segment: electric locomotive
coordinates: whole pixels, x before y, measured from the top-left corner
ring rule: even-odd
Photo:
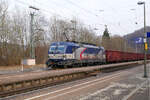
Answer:
[[[105,51],[103,47],[97,46],[93,44],[86,43],[70,42],[53,42],[50,46],[49,50],[48,51],[48,59],[46,63],[46,64],[49,69],[54,68],[64,68],[73,67],[81,65],[82,67],[82,65],[95,64],[105,63],[106,62]]]

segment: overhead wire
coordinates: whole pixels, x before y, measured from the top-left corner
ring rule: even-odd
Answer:
[[[139,26],[138,18],[141,18],[136,16],[139,16],[137,14],[137,10],[138,12],[137,8],[133,10],[131,10],[133,13],[133,17],[132,15],[133,19],[132,17],[133,21],[131,19],[130,22],[135,25],[132,26],[135,26],[133,27],[137,29]]]
[[[112,10],[113,11],[116,13],[118,13],[117,9],[116,11],[111,5],[110,7],[110,3],[107,3]],[[127,32],[129,31],[125,28],[123,28],[125,27],[121,25],[117,25],[126,32]],[[117,18],[113,16],[112,16],[115,20]],[[117,19],[119,18],[120,19],[118,16]],[[130,20],[130,22],[131,22],[131,21]],[[119,21],[119,23],[120,23],[120,22]]]
[[[112,27],[113,29],[113,30],[115,33],[119,33],[118,29],[117,31],[116,28],[114,28],[113,27],[115,26],[111,25],[111,24],[108,20],[106,21],[104,17],[103,20],[105,23],[104,25],[103,23],[104,28],[106,24],[109,30],[109,27]],[[110,25],[107,24],[110,23]]]
[[[97,15],[93,13],[92,12],[90,13],[89,11],[86,10],[87,10],[78,6],[79,7],[75,6],[76,4],[74,6],[80,9],[82,9],[80,11],[84,11],[84,13],[82,13],[82,16],[84,16],[84,21],[86,18],[89,18],[87,16],[89,16],[89,15],[93,16],[94,18],[98,18],[98,15]],[[59,5],[58,3],[55,2],[52,2],[55,3],[56,5]],[[74,5],[72,4],[73,2],[69,3],[67,2],[68,4]],[[88,14],[88,15],[85,15],[85,14]],[[84,13],[86,13],[84,14]],[[66,7],[65,8],[66,8]],[[84,10],[83,9],[84,9]],[[84,15],[83,15],[84,14]],[[89,19],[88,20],[89,20]]]
[[[80,9],[89,14],[92,15],[98,19],[98,15],[94,14],[94,13],[86,9],[79,6],[80,6],[69,0],[69,1],[67,0],[71,4],[79,8]],[[50,13],[50,16],[51,14],[56,14],[56,13],[53,12],[49,10],[47,10],[40,7],[41,10],[45,11],[45,12]],[[22,3],[27,5],[30,5],[31,4],[26,3],[19,0],[16,1],[20,1]],[[39,5],[39,2],[37,2],[37,1],[35,2],[35,0],[34,0],[34,2]],[[60,14],[57,14],[58,15],[62,17],[64,17],[64,16],[61,16]],[[40,3],[40,6],[43,5],[43,4]],[[112,25],[114,27],[114,26]],[[66,17],[65,17],[66,18]],[[108,22],[108,21],[107,21]],[[117,31],[118,31],[118,30]]]
[[[31,4],[20,1],[23,1],[17,0],[20,3],[24,5],[27,5],[30,6]],[[56,14],[52,12],[50,12],[40,7],[40,10],[42,10],[48,13],[50,13],[50,14]],[[34,3],[35,3],[35,0],[34,0]],[[40,4],[40,5],[43,5],[43,4]],[[37,1],[36,4],[37,4]],[[65,18],[67,18],[65,17]],[[39,4],[39,3],[38,3]],[[32,4],[33,5],[33,4]],[[59,15],[60,16],[60,15]]]
[[[94,15],[97,19],[98,17],[98,15],[93,13],[93,12],[90,11],[86,9],[81,7],[77,4],[69,0],[64,0],[67,2],[81,9],[82,10],[83,10],[88,13]]]
[[[52,16],[52,15],[56,15],[61,17],[67,19],[66,17],[62,16],[61,15],[51,11],[52,10],[47,10],[41,7],[39,7],[40,9],[41,10],[45,12],[49,15]],[[30,6],[32,4],[29,4],[29,3],[18,0],[15,0],[19,3],[21,3],[21,4]]]
[[[41,6],[42,5],[47,6],[42,3],[36,2],[35,2],[35,0],[33,1]],[[52,2],[55,3],[56,6],[59,6],[58,3]],[[59,14],[62,18],[63,17],[66,19],[69,19],[67,18],[63,16],[62,17],[59,13],[58,16]],[[65,7],[63,8],[66,8],[67,10],[70,8]],[[74,9],[73,12],[75,11]],[[88,16],[86,15],[85,15],[84,16]],[[85,18],[87,17],[83,17]],[[71,10],[69,10],[69,11],[70,11]],[[76,11],[76,13],[77,13],[77,12]],[[82,14],[83,15],[83,12]]]
[[[51,10],[47,10],[42,7],[40,7],[40,10],[42,10],[45,11],[46,13],[51,13],[49,14],[50,15],[52,16],[52,15],[57,15],[63,18],[68,19],[68,18],[65,17],[60,15],[60,14],[57,13],[56,12],[54,13],[54,11],[53,12]],[[18,2],[26,5],[31,5],[29,3],[25,3],[25,2],[19,0],[17,0]],[[45,5],[43,3],[40,3],[34,0],[34,1],[37,5],[44,6],[45,7]],[[94,15],[94,17],[98,17]],[[84,15],[84,16],[87,16],[87,15]],[[53,3],[55,3],[54,1]],[[65,8],[67,9],[66,7]],[[82,13],[83,16],[83,13]],[[86,18],[86,17],[83,17]],[[51,15],[51,14],[53,14]],[[57,4],[56,4],[57,5]]]
[[[77,7],[78,7],[88,13],[92,14],[98,18],[98,15],[97,15],[90,11],[86,9],[81,7],[77,4],[69,0],[64,0],[71,4]],[[113,24],[112,27],[114,27]],[[114,30],[116,30],[115,27]],[[103,19],[104,19],[104,18],[103,17]],[[108,21],[107,20],[107,22],[108,22]],[[117,31],[118,31],[118,30],[117,29]]]
[[[55,4],[57,6],[61,6],[59,4],[53,1],[50,1],[54,3],[52,4]],[[64,6],[62,7],[67,9],[67,10],[71,8],[68,8]],[[41,3],[37,2],[36,3],[37,3],[41,5]],[[87,16],[87,15],[84,14],[84,16]],[[94,17],[98,17],[96,16],[94,15]],[[76,12],[75,12],[76,14],[78,13]],[[74,9],[73,12],[75,11]],[[35,0],[33,1],[35,2]],[[42,5],[44,5],[43,3]],[[85,18],[87,17],[83,17]],[[69,11],[70,11],[71,10],[69,10]],[[86,13],[87,13],[87,12],[86,11]],[[82,14],[83,16],[83,13]]]
[[[55,7],[58,7],[60,12],[62,13],[63,12],[65,14],[63,10],[61,10],[64,9],[71,14],[68,9],[70,9],[65,7],[65,5],[62,9],[62,7],[60,9],[60,5],[58,5],[58,3],[51,1],[54,5],[55,3]],[[49,5],[39,2],[38,2],[34,0],[35,3],[41,6],[41,5],[44,6],[49,6]],[[74,13],[78,13],[76,12],[74,11]]]
[[[99,16],[98,15],[92,12],[91,11],[84,8],[75,3],[70,0],[64,0],[67,2],[73,5],[74,6],[75,6],[81,9],[81,10],[85,10],[84,11],[95,16]]]
[[[24,2],[20,0],[16,0],[17,2],[22,4],[25,5],[30,6],[32,5],[26,2]],[[49,13],[54,14],[56,13],[49,11]],[[40,9],[41,9],[41,8],[40,7]]]
[[[91,11],[82,7],[79,5],[75,3],[70,0],[65,0],[66,2],[70,4],[79,9],[81,10],[79,11],[83,11],[88,14],[89,17],[89,15],[93,16],[93,17],[98,19],[99,17],[99,15],[94,13]],[[84,18],[84,19],[88,17],[87,16],[85,17]],[[82,12],[82,14],[83,14],[83,13]],[[96,20],[96,22],[97,22],[97,21]]]

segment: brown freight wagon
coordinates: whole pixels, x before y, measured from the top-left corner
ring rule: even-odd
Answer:
[[[138,53],[125,52],[119,51],[110,50],[106,50],[105,52],[106,56],[106,62],[109,63],[120,62],[129,61],[133,61],[140,60],[144,59],[144,54]],[[150,54],[149,55],[148,53],[147,58],[150,59]]]

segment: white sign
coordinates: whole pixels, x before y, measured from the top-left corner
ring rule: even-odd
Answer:
[[[144,43],[146,43],[146,38],[144,38]]]
[[[22,62],[23,65],[35,65],[36,63],[35,64],[35,59],[23,59]]]

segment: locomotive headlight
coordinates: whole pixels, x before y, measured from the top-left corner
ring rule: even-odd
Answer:
[[[54,58],[54,55],[50,54],[49,53],[48,58]]]
[[[50,54],[49,53],[48,58],[50,58]]]
[[[63,55],[63,59],[65,60],[66,59],[66,55]]]
[[[105,53],[103,56],[104,60],[106,57]]]

